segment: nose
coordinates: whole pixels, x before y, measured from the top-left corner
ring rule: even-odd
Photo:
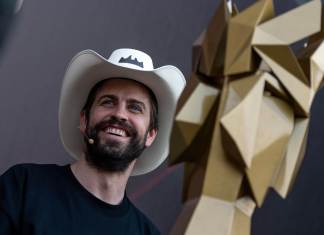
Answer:
[[[113,115],[117,118],[123,121],[127,121],[128,119],[126,107],[123,106],[125,105],[120,104],[115,107]]]

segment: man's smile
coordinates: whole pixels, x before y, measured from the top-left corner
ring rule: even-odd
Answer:
[[[109,126],[105,129],[105,133],[116,135],[122,137],[127,137],[128,135],[126,130],[119,128],[115,127],[111,127]]]

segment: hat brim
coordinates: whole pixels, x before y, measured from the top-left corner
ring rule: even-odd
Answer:
[[[59,125],[60,137],[63,144],[68,153],[77,159],[84,155],[85,144],[80,131],[78,128],[80,120],[80,113],[90,91],[95,84],[103,80],[111,78],[126,78],[134,80],[146,85],[155,95],[158,103],[159,115],[158,113],[159,130],[155,140],[152,145],[141,154],[136,163],[133,170],[132,175],[138,175],[147,173],[155,169],[165,160],[169,153],[169,140],[177,101],[186,83],[186,81],[180,70],[173,66],[169,65],[146,71],[133,69],[116,65],[111,63],[101,55],[91,50],[86,50],[77,54],[70,63],[65,74],[62,86],[59,107]]]

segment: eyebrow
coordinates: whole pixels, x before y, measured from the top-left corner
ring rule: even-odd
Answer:
[[[107,94],[109,95],[104,95],[99,98],[97,102],[98,103],[102,100],[106,98],[109,98],[114,100],[118,100],[118,97],[114,95],[111,95]]]
[[[144,102],[142,102],[136,99],[130,98],[131,99],[127,99],[127,103],[131,103],[133,104],[135,103],[140,105],[140,107],[141,105],[143,109],[146,110],[146,104],[145,106]],[[118,97],[114,95],[107,94],[102,96],[98,99],[97,103],[100,103],[100,101],[106,98],[108,98],[114,100],[118,100]]]
[[[133,103],[134,104],[135,103],[141,106],[142,106],[142,107],[145,111],[146,107],[145,104],[142,102],[138,100],[134,99],[128,99],[127,102],[129,103]]]

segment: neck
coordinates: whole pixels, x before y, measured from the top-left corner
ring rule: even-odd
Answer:
[[[92,194],[96,197],[105,202],[114,205],[120,204],[123,199],[127,182],[135,163],[135,160],[130,164],[126,171],[122,172],[104,172],[100,171],[95,168],[91,167],[84,158],[77,161],[71,165],[71,169],[74,175],[81,185]]]

